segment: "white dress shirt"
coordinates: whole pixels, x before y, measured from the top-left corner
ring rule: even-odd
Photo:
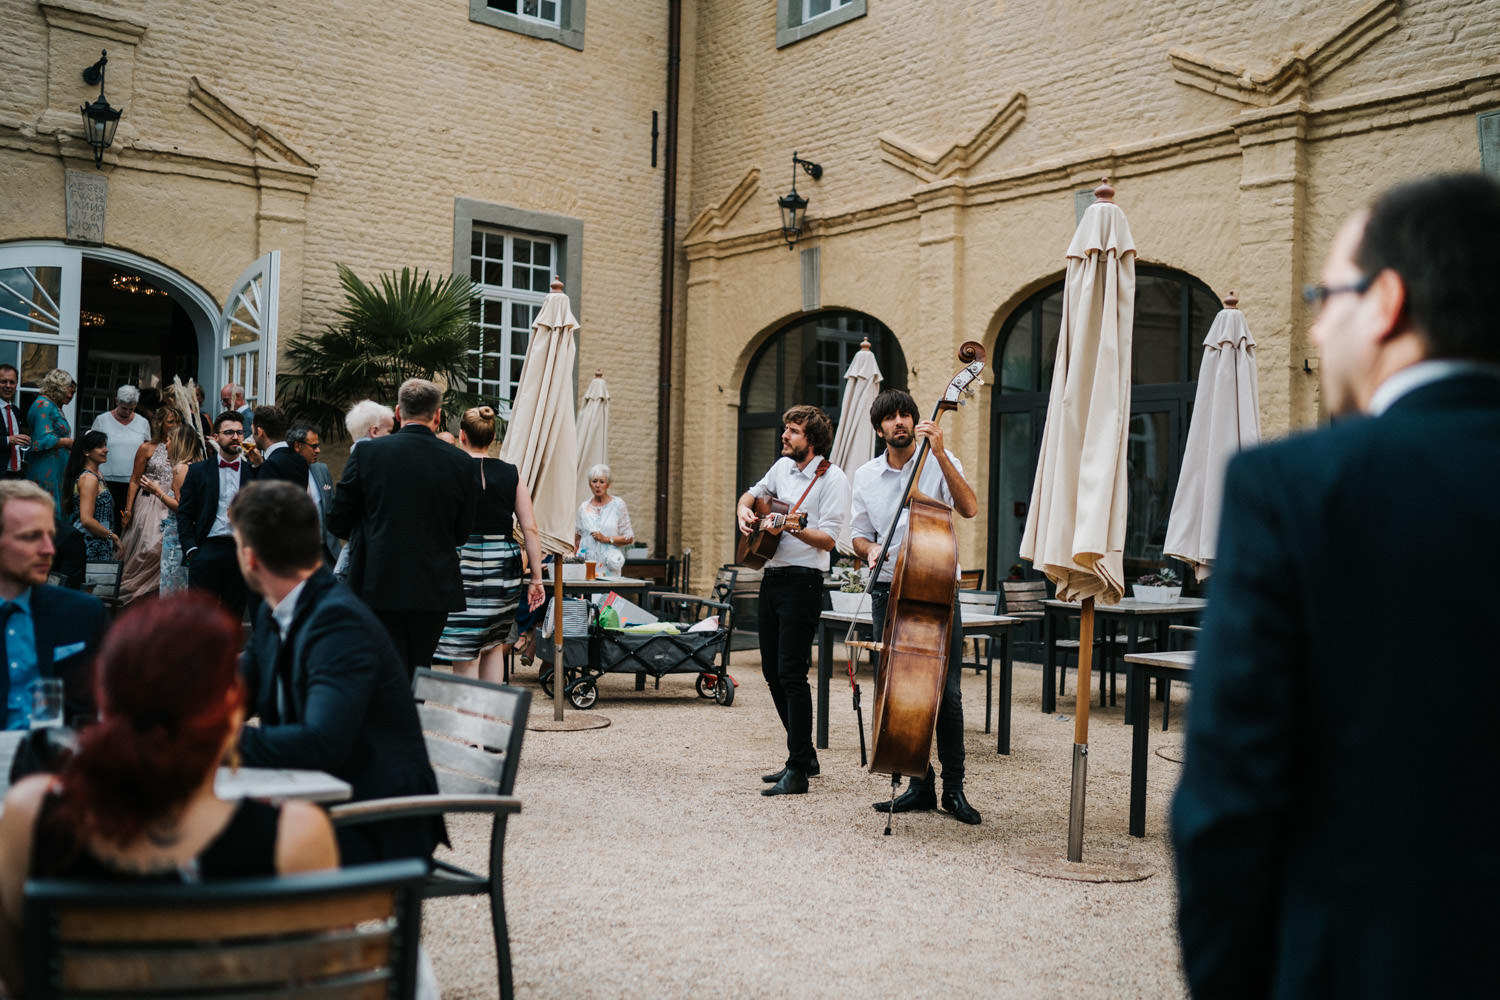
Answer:
[[[227,515],[228,508],[241,483],[241,469],[239,465],[234,468],[224,468],[222,458],[217,469],[219,478],[219,490],[218,505],[214,521],[208,533],[208,537],[217,537],[228,536],[232,534]],[[242,453],[236,461],[242,464],[245,460]]]
[[[27,426],[22,420],[20,411],[9,401],[0,401],[0,426],[4,426],[8,435],[29,433]],[[6,453],[4,469],[10,471],[19,471],[21,467],[21,451],[19,445],[10,445]]]
[[[849,520],[850,490],[848,479],[838,466],[830,465],[828,471],[819,478],[796,511],[808,513],[807,528],[823,531],[835,538],[839,537]],[[813,456],[800,470],[790,457],[781,457],[749,492],[757,498],[769,495],[792,506],[801,498],[814,478],[823,456]],[[794,566],[806,567],[826,572],[830,565],[830,552],[809,545],[790,532],[784,532],[772,559],[767,562],[766,568]]]
[[[853,484],[851,536],[882,545],[885,533],[889,530],[916,461],[915,453],[903,468],[897,469],[890,465],[887,451],[856,469]],[[940,464],[935,457],[929,454],[923,466],[917,489],[924,494],[952,506],[953,498]],[[882,567],[879,582],[889,583],[893,577],[896,560],[904,543],[909,513],[903,509],[894,532],[889,552]],[[953,453],[944,449],[960,476],[963,471],[961,463]]]

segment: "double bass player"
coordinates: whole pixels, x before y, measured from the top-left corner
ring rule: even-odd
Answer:
[[[848,480],[842,470],[825,459],[833,440],[832,423],[820,407],[798,404],[783,414],[782,457],[737,501],[738,530],[748,536],[761,524],[752,507],[757,499],[766,497],[783,502],[795,511],[809,515],[804,528],[791,521],[773,530],[781,534],[774,553],[765,564],[759,595],[759,640],[763,673],[786,734],[788,755],[783,769],[763,776],[765,796],[807,793],[808,778],[820,772],[812,737],[812,700],[808,677],[811,665],[811,648],[824,602],[824,575],[830,566],[830,553],[849,517],[850,497]]]
[[[977,495],[964,477],[961,461],[944,447],[942,431],[934,420],[921,420],[914,398],[904,390],[890,389],[880,392],[871,407],[870,422],[886,445],[885,451],[855,471],[852,486],[852,544],[856,553],[873,569],[885,543],[883,535],[894,521],[897,526],[880,577],[871,588],[874,636],[882,636],[896,558],[905,542],[907,515],[895,522],[921,438],[930,442],[930,460],[922,464],[917,491],[947,504],[963,518],[973,518],[978,511]],[[936,722],[936,739],[943,789],[940,799],[935,790],[935,774],[929,765],[925,778],[913,778],[905,792],[891,800],[873,803],[873,809],[882,812],[928,811],[938,807],[961,822],[977,826],[982,817],[964,796],[963,783],[965,758],[961,696],[962,626],[955,602],[944,685]]]

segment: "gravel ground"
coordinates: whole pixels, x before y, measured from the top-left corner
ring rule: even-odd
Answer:
[[[516,791],[525,805],[508,830],[505,882],[518,998],[859,997],[917,996],[1158,998],[1184,996],[1174,924],[1174,889],[1164,815],[1180,766],[1153,754],[1150,759],[1146,839],[1128,837],[1129,732],[1120,705],[1092,711],[1084,862],[1128,861],[1155,872],[1142,882],[1090,883],[1029,875],[1014,867],[1026,851],[1065,855],[1071,766],[1073,682],[1054,716],[1040,714],[1040,667],[1016,664],[1011,755],[1001,756],[983,729],[984,677],[965,671],[967,795],[984,819],[972,828],[938,812],[898,815],[891,837],[869,803],[889,796],[889,779],[861,769],[847,684],[836,673],[831,697],[830,748],[819,752],[822,771],[807,796],[762,797],[759,775],[781,767],[785,741],[753,651],[739,651],[731,669],[741,684],[730,708],[696,698],[692,675],[672,675],[638,693],[629,674],[606,675],[594,712],[612,720],[603,730],[526,733]],[[495,997],[495,962],[486,900],[461,898],[426,903],[423,934],[446,998]],[[457,856],[478,864],[486,849],[488,825],[460,816],[449,821]],[[1164,734],[1154,705],[1151,748],[1181,743],[1180,705],[1173,705],[1173,730]],[[533,716],[551,716],[530,667],[522,667],[519,681],[536,691]],[[874,685],[862,675],[867,727]]]

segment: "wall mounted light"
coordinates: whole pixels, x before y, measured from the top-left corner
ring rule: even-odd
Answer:
[[[106,100],[104,91],[107,60],[107,50],[101,50],[101,58],[95,63],[82,71],[83,80],[90,85],[97,83],[100,87],[98,98],[92,103],[80,107],[85,130],[85,136],[94,153],[96,168],[101,166],[103,153],[113,142],[122,110],[114,108]]]
[[[782,234],[787,243],[789,249],[794,248],[803,230],[807,200],[799,195],[795,188],[797,171],[799,166],[814,180],[820,179],[823,172],[821,165],[801,158],[794,151],[792,171],[792,189],[790,193],[778,199],[782,217]]]

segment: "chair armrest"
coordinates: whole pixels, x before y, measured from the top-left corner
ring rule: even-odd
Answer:
[[[329,808],[328,813],[335,826],[352,825],[376,821],[459,812],[503,814],[520,813],[521,801],[515,796],[441,794],[432,794],[384,798],[340,804]]]

